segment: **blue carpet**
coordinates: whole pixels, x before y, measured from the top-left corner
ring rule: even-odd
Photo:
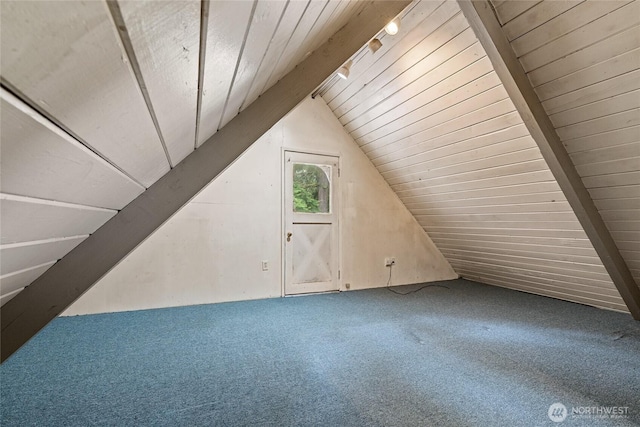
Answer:
[[[0,368],[2,426],[486,426],[624,426],[640,424],[640,324],[627,315],[456,279],[406,295],[400,295],[381,289],[342,293],[56,319]],[[627,407],[624,417],[614,419],[600,415],[571,415],[572,409]],[[562,402],[570,411],[565,421],[555,424],[547,415],[550,404]],[[394,288],[403,293],[415,287]]]

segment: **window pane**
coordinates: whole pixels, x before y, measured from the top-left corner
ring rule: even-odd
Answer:
[[[330,213],[330,186],[331,166],[325,165],[299,164],[293,164],[293,211],[303,213]]]

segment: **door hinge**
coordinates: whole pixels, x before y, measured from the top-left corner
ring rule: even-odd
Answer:
[[[339,178],[341,174],[341,169],[339,168],[337,169],[338,175]]]
[[[340,279],[341,275],[341,273],[339,269],[338,271],[338,279]]]

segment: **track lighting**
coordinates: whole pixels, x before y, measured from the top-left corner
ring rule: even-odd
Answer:
[[[399,31],[400,25],[400,18],[398,17],[393,20],[386,25],[384,29],[387,34],[391,35],[395,35]]]
[[[337,73],[338,77],[339,77],[346,80],[348,78],[350,70],[350,65],[351,67],[352,61],[350,60],[338,69]]]
[[[369,42],[368,46],[372,53],[374,53],[382,47],[382,44],[380,40],[376,38],[375,38]]]

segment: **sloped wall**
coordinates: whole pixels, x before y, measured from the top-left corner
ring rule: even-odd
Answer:
[[[617,245],[636,282],[640,284],[640,166],[640,1],[560,2],[544,1],[533,4],[514,4],[508,1],[496,8],[497,15],[510,42],[532,85]]]
[[[100,1],[37,2],[9,1],[0,2],[2,77],[0,96],[2,154],[0,160],[0,305],[9,301],[180,161],[267,90],[361,11],[367,3],[331,0],[325,2],[231,1],[206,2],[209,12],[201,15],[201,2],[197,0],[153,2],[129,1],[117,4]],[[207,39],[200,50],[201,35]]]
[[[390,272],[383,262],[385,257],[394,256],[397,261],[391,281],[394,285],[449,279],[458,277],[448,263],[371,163],[345,131],[321,98],[306,100],[261,138],[236,162],[67,310],[64,315],[122,311],[261,298],[278,297],[282,295],[282,161],[284,149],[339,155],[341,159],[341,289],[357,289],[386,286]],[[262,271],[262,261],[268,261],[269,271]]]
[[[400,31],[392,38],[383,38],[383,47],[374,54],[365,54],[353,59],[349,79],[337,81],[320,92],[333,112],[458,273],[463,277],[480,282],[614,310],[629,311],[534,141],[457,3],[449,1],[428,2],[422,1],[405,10]],[[599,206],[618,210],[602,213],[608,226],[625,245],[627,258],[633,257],[634,230],[638,229],[633,210],[625,210],[636,202],[630,197],[621,205],[598,201],[594,187],[585,181]],[[595,168],[576,167],[590,174],[605,173],[598,185],[611,178],[616,170],[622,171],[616,190],[604,197],[617,197],[636,188],[625,185],[635,172],[625,173],[636,157]],[[538,2],[506,1],[499,7],[511,9],[515,16]],[[589,137],[591,145],[610,153],[597,137]],[[564,2],[544,2],[542,9],[548,12]],[[629,146],[621,152],[630,152],[635,147]],[[579,121],[583,111],[573,116]],[[583,162],[599,161],[593,157]]]

